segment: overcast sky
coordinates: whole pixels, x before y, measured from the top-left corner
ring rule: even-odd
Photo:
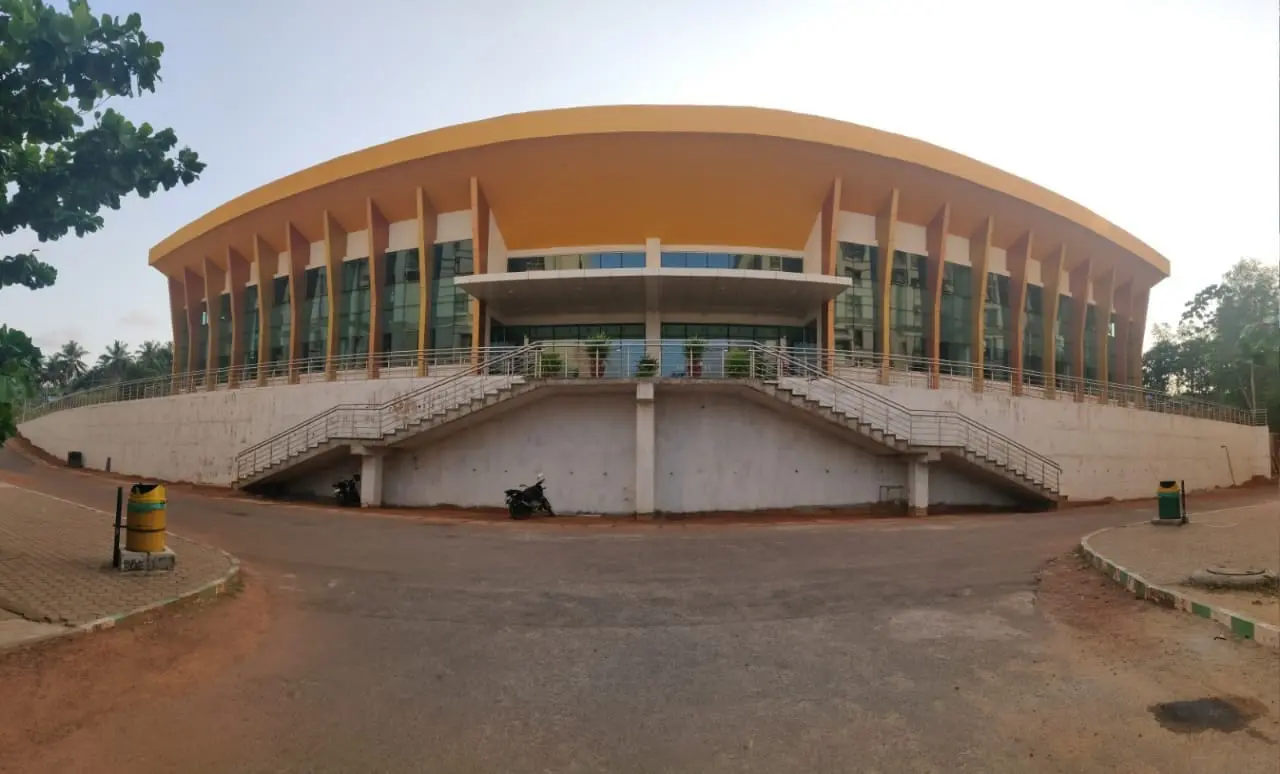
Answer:
[[[95,354],[116,337],[131,344],[171,338],[164,278],[147,266],[147,250],[171,232],[238,194],[339,154],[444,125],[526,110],[609,103],[743,104],[814,113],[920,138],[995,165],[1073,199],[1134,234],[1171,259],[1174,275],[1153,290],[1150,322],[1175,321],[1185,301],[1243,255],[1275,262],[1280,256],[1280,67],[1275,0],[586,0],[93,0],[96,13],[142,13],[146,31],[166,45],[158,94],[115,106],[135,120],[170,127],[209,164],[201,180],[186,189],[127,202],[97,235],[44,245],[40,254],[61,271],[56,287],[35,292],[13,287],[0,292],[0,321],[28,331],[47,352],[73,337]],[[5,255],[28,248],[34,241],[15,236],[0,240]]]

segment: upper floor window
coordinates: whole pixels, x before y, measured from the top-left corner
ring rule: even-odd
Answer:
[[[711,252],[662,252],[661,266],[665,268],[694,268],[778,271],[793,273],[804,273],[803,258],[772,255]]]
[[[554,270],[636,269],[645,267],[645,253],[637,251],[609,252],[567,254],[508,258],[507,272],[520,272]]]

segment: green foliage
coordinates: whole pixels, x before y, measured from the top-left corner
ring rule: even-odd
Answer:
[[[1239,260],[1218,282],[1201,290],[1187,305],[1177,328],[1162,324],[1154,327],[1154,344],[1143,356],[1144,383],[1148,388],[1222,403],[1245,409],[1266,409],[1273,429],[1280,428],[1280,268],[1265,265],[1254,259]]]
[[[101,208],[119,209],[122,198],[132,192],[144,198],[158,190],[193,183],[205,167],[195,152],[185,147],[175,151],[178,141],[173,129],[156,130],[147,122],[137,126],[103,103],[115,97],[131,98],[156,89],[164,45],[147,37],[136,12],[123,20],[109,15],[94,17],[86,0],[72,0],[67,11],[57,10],[41,0],[0,0],[0,151],[0,237],[28,228],[44,243],[73,232],[80,237],[102,228]],[[31,253],[0,256],[0,289],[16,284],[35,290],[54,284],[58,272]],[[92,113],[92,123],[87,125],[85,115]]]
[[[0,324],[0,444],[16,433],[15,422],[17,407],[36,392],[36,383],[44,360],[41,351],[24,332]]]
[[[653,357],[645,356],[638,361],[635,374],[639,378],[649,378],[657,375],[659,367],[657,360]]]
[[[565,362],[560,353],[553,351],[543,351],[539,359],[539,376],[542,378],[560,378],[565,376]]]
[[[732,378],[747,378],[751,373],[752,359],[749,350],[735,348],[728,351],[725,356],[724,362],[725,376]]]

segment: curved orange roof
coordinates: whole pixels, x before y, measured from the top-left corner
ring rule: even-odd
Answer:
[[[898,220],[925,225],[945,202],[952,204],[951,233],[967,235],[989,215],[995,219],[994,245],[1005,249],[1030,229],[1044,253],[1065,243],[1069,262],[1086,257],[1150,286],[1169,274],[1169,262],[1145,243],[1084,207],[1035,184],[972,159],[915,139],[821,117],[761,108],[685,106],[613,106],[552,110],[510,115],[425,132],[341,156],[270,183],[234,199],[175,232],[150,250],[150,263],[168,275],[199,268],[204,255],[222,264],[228,246],[249,256],[255,234],[282,251],[287,223],[311,240],[321,239],[323,214],[327,209],[347,231],[362,230],[369,197],[391,221],[416,218],[415,189],[421,187],[437,213],[470,209],[470,178],[478,178],[510,250],[597,244],[637,244],[652,236],[669,243],[761,246],[801,249],[834,178],[842,178],[842,210],[875,214],[894,188],[900,191]]]

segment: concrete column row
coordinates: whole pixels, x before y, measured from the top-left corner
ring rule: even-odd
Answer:
[[[245,291],[252,277],[258,287],[258,365],[270,363],[270,323],[279,253],[285,253],[290,306],[288,354],[290,383],[298,382],[305,331],[303,312],[306,270],[310,261],[311,244],[293,222],[283,224],[282,252],[267,237],[255,233],[251,257],[229,247],[219,256],[204,255],[199,266],[200,274],[186,268],[181,278],[169,278],[169,296],[173,341],[185,346],[185,357],[174,359],[173,375],[204,373],[207,389],[214,389],[217,380],[220,301],[225,289],[230,293],[232,340],[229,381],[233,387],[245,362],[244,338],[248,323],[244,307]],[[384,289],[382,281],[389,238],[389,220],[373,198],[367,198],[363,228],[368,233],[370,290],[369,352],[367,368],[369,378],[378,378],[384,326]],[[343,263],[347,253],[348,231],[330,210],[322,213],[323,246],[329,314],[323,358],[326,378],[335,379],[340,337],[338,327]],[[418,375],[426,375],[431,316],[430,289],[437,232],[437,213],[421,187],[415,193],[419,268]],[[476,179],[472,179],[472,233],[477,273],[485,272],[489,234],[488,204]],[[487,309],[472,299],[473,340],[480,347],[487,338]],[[205,361],[197,362],[201,302],[205,304],[208,321]],[[265,384],[266,369],[258,368],[257,384]]]
[[[1040,263],[1044,319],[1043,324],[1045,389],[1050,396],[1054,390],[1055,352],[1061,273],[1067,271],[1073,305],[1067,333],[1075,378],[1084,377],[1084,323],[1090,290],[1098,316],[1098,381],[1141,386],[1141,354],[1149,289],[1130,277],[1121,282],[1114,268],[1103,269],[1091,256],[1076,257],[1068,267],[1066,246],[1060,243],[1037,255],[1040,246],[1031,229],[1019,235],[1006,252],[1010,281],[1010,345],[1015,395],[1022,392],[1028,264]],[[952,233],[952,204],[944,202],[926,227],[926,276],[922,296],[925,326],[925,353],[930,362],[930,387],[939,387],[942,288],[948,236]],[[970,341],[974,391],[984,390],[985,312],[988,277],[996,233],[995,218],[987,215],[968,235],[971,282]],[[889,376],[893,322],[890,312],[891,282],[901,198],[899,189],[892,189],[876,213],[877,252],[883,268],[878,274],[875,303],[881,325],[876,334],[881,354],[879,359],[882,382]],[[833,276],[839,273],[838,217],[842,182],[836,178],[822,208],[822,272]],[[829,302],[819,313],[820,340],[830,362],[834,355],[834,302]],[[1113,310],[1117,318],[1117,374],[1108,374],[1109,341],[1107,333]],[[1078,398],[1083,400],[1083,388],[1078,387]]]

